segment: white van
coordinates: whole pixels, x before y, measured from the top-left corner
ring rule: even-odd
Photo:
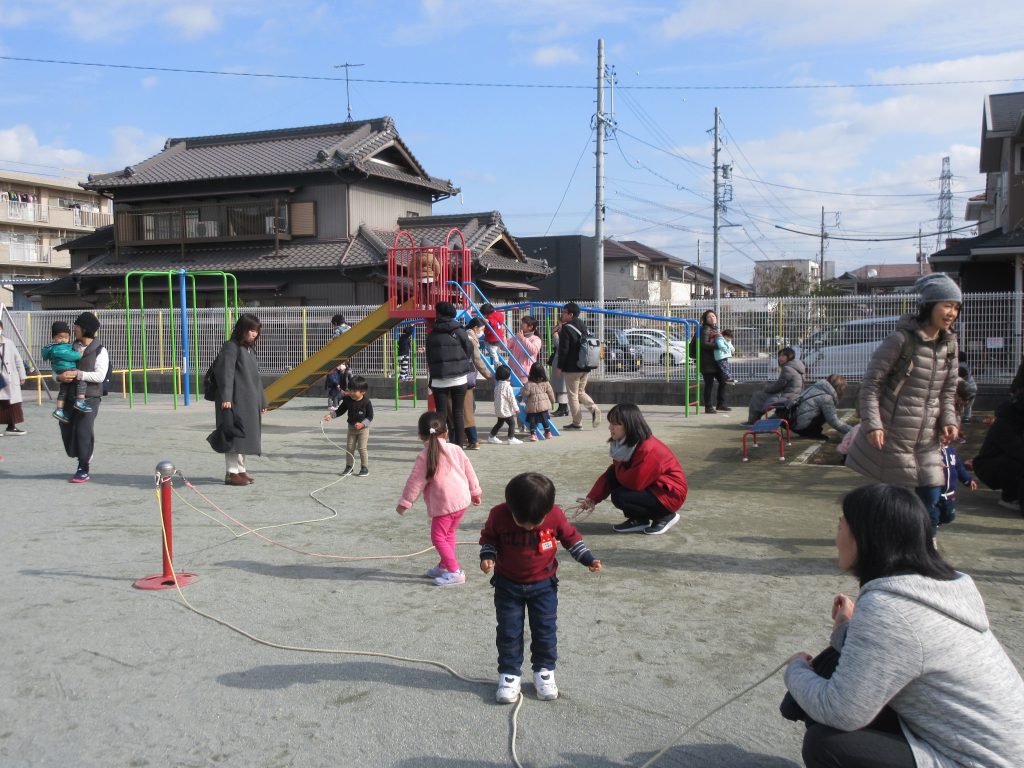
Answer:
[[[817,379],[836,373],[850,379],[861,379],[873,353],[885,338],[895,331],[900,316],[888,316],[854,320],[810,335],[799,349],[799,357],[804,361],[810,377]]]

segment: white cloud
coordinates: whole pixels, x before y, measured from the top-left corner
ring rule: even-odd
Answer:
[[[158,84],[159,80],[156,76],[147,76],[141,80],[141,85],[146,88],[150,88],[154,87]]]
[[[28,173],[35,173],[45,169],[33,168],[34,165],[51,167],[44,172],[55,172],[60,168],[83,179],[88,172],[97,170],[98,164],[84,152],[54,144],[42,143],[32,128],[24,124],[17,124],[9,128],[0,129],[0,161],[9,164],[8,167]]]
[[[109,167],[114,169],[136,164],[158,153],[163,147],[166,141],[165,137],[147,133],[138,127],[130,126],[119,126],[111,129],[111,149],[106,158],[106,163]]]
[[[551,66],[564,63],[574,63],[579,62],[580,58],[576,51],[568,47],[552,45],[540,48],[533,53],[531,57],[532,63],[542,66]]]
[[[204,5],[186,5],[171,8],[163,14],[162,19],[165,23],[177,30],[180,35],[188,40],[195,40],[208,34],[218,31],[221,27],[221,22],[211,7]]]

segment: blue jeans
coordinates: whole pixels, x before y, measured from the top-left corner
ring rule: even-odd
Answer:
[[[497,620],[496,643],[498,654],[498,674],[521,675],[524,651],[524,618],[528,615],[531,637],[531,661],[533,672],[543,669],[554,670],[557,658],[557,577],[553,576],[540,582],[525,584],[513,582],[496,574],[491,580],[494,590],[494,600]]]
[[[940,513],[939,504],[941,497],[942,488],[938,486],[930,487],[919,487],[915,488],[915,492],[924,504],[931,520],[933,534],[937,532],[940,522]]]

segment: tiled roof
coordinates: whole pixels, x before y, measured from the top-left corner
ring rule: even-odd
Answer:
[[[926,263],[921,267],[916,263],[908,263],[906,264],[890,264],[868,265],[846,272],[840,279],[852,278],[863,281],[872,280],[883,280],[907,278],[916,280],[921,274],[922,267],[926,275],[932,271],[930,266]],[[874,270],[874,275],[870,274]]]
[[[461,231],[474,258],[474,267],[539,276],[551,275],[554,270],[542,261],[525,257],[517,242],[508,234],[499,212],[488,212],[439,216],[405,217],[398,219],[399,230],[384,230],[361,226],[342,257],[342,266],[346,268],[381,266],[386,264],[388,249],[393,246],[396,233],[400,230],[408,231],[417,245],[422,242],[442,246],[448,233],[454,227]],[[516,258],[505,255],[494,247],[499,243],[508,247]]]
[[[983,251],[987,249],[1018,249],[1024,254],[1024,230],[1017,230],[1008,234],[1000,228],[992,230],[976,237],[952,240],[946,248],[931,255],[930,260],[934,262],[969,261],[973,251]],[[1012,261],[1012,254],[1008,254],[1006,258]]]
[[[123,251],[117,261],[113,253],[96,259],[75,270],[72,274],[86,277],[117,276],[136,270],[166,271],[172,269],[227,271],[260,271],[334,269],[340,268],[342,255],[348,244],[347,240],[299,243],[290,242],[282,245],[275,255],[273,245],[248,245],[241,247],[218,247],[188,249],[183,257],[179,248],[149,249],[133,252]]]
[[[353,169],[369,175],[427,188],[439,194],[451,195],[459,192],[449,181],[429,176],[398,135],[392,118],[384,117],[364,121],[255,132],[169,139],[161,153],[118,172],[92,176],[81,186],[93,190],[115,190],[141,186],[216,179],[247,178]],[[409,163],[407,168],[374,161],[373,157],[391,147]]]
[[[98,228],[92,232],[81,237],[63,243],[55,248],[55,250],[81,250],[102,249],[112,247],[114,243],[114,236],[113,225],[108,225],[103,227]]]
[[[643,262],[675,262],[685,266],[686,262],[672,255],[646,245],[637,241],[618,241],[607,238],[604,242],[604,256],[606,260],[635,260]]]
[[[987,120],[986,131],[994,133],[1012,133],[1020,130],[1024,119],[1024,92],[1014,92],[1016,93],[994,94],[987,96],[986,116]]]

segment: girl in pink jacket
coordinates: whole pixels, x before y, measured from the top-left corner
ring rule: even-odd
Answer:
[[[465,583],[466,579],[464,570],[460,568],[456,554],[456,536],[457,528],[470,503],[477,506],[481,503],[482,493],[476,474],[467,456],[460,447],[449,443],[445,418],[435,411],[422,413],[418,423],[418,433],[425,446],[418,456],[395,511],[403,515],[422,493],[431,521],[431,541],[440,556],[440,563],[424,573],[438,586],[448,586]]]

